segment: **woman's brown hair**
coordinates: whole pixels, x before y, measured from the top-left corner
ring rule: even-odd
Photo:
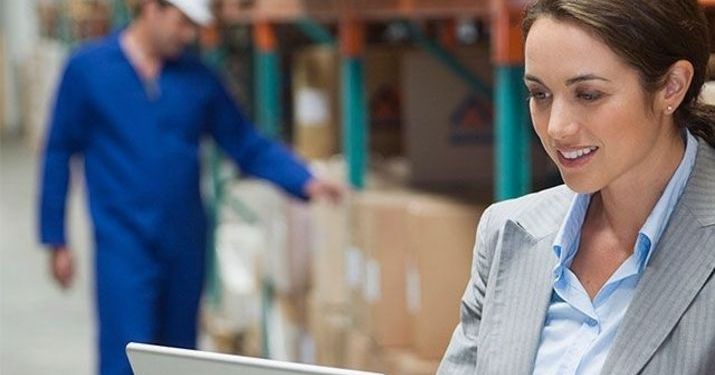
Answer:
[[[686,127],[694,134],[702,138],[715,147],[715,107],[699,102],[699,95],[706,78],[709,55],[709,32],[706,18],[696,0],[535,0],[526,7],[522,26],[524,35],[528,34],[535,21],[541,17],[551,17],[556,20],[569,22],[586,30],[606,44],[629,65],[639,72],[645,92],[651,94],[664,85],[667,74],[674,63],[680,60],[690,61],[694,69],[693,79],[683,101],[674,114],[676,124],[680,127]]]

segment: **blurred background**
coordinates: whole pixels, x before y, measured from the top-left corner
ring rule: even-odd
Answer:
[[[513,197],[561,183],[530,127],[521,77],[523,73],[519,27],[520,1],[492,0],[223,0],[215,2],[216,24],[202,30],[195,49],[220,74],[258,129],[269,137],[286,143],[309,163],[316,174],[352,187],[341,204],[297,202],[268,184],[243,177],[208,140],[203,149],[203,188],[209,214],[214,220],[208,275],[202,309],[200,349],[401,374],[433,374],[458,319],[459,299],[468,280],[476,225],[483,209],[492,201]],[[69,238],[79,257],[79,276],[71,290],[62,292],[49,277],[47,255],[38,243],[35,226],[38,164],[57,81],[68,54],[81,43],[120,30],[130,21],[129,2],[124,0],[1,0],[0,5],[0,288],[0,374],[93,374],[96,360],[91,238],[80,174],[75,173],[70,203]],[[713,20],[712,2],[702,2]]]

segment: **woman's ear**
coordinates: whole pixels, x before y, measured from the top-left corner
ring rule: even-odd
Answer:
[[[666,77],[665,84],[661,92],[661,101],[660,110],[664,111],[668,116],[675,112],[682,102],[689,89],[694,73],[694,69],[692,64],[685,60],[680,60],[672,65]]]

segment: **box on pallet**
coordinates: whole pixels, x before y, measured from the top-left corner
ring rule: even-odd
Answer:
[[[492,186],[494,178],[494,126],[493,99],[470,88],[467,83],[433,57],[421,51],[413,51],[405,54],[403,69],[403,89],[405,117],[406,151],[411,167],[413,183],[424,186],[449,185],[478,186]],[[488,48],[481,46],[457,51],[456,58],[488,87],[492,86],[493,69]],[[533,173],[535,184],[539,186],[555,169],[537,141],[533,136]]]
[[[401,350],[391,350],[385,352],[383,355],[386,366],[386,374],[393,375],[433,375],[436,373],[439,366],[439,360],[428,360],[420,358],[411,351]]]
[[[346,281],[346,251],[348,244],[348,198],[339,204],[323,201],[318,201],[311,203],[310,207],[313,220],[313,241],[312,290],[322,305],[339,306],[345,306],[349,301]],[[344,181],[345,170],[344,163],[338,159],[329,161],[313,162],[310,167],[316,175],[335,181]]]
[[[401,64],[404,50],[393,47],[373,47],[368,50],[365,56],[365,77],[367,97],[367,105],[369,113],[369,149],[373,154],[388,157],[404,154],[402,105],[403,101],[401,87]]]
[[[433,197],[422,197],[411,201],[407,214],[408,244],[412,259],[408,267],[407,288],[408,308],[411,316],[413,349],[419,357],[430,360],[441,358],[459,320],[460,299],[469,280],[476,225],[482,211],[480,207]]]
[[[299,51],[294,57],[293,74],[294,144],[296,152],[303,157],[311,159],[327,158],[339,152],[340,139],[338,90],[339,80],[339,64],[338,55],[335,48],[327,46],[312,46]]]
[[[315,362],[320,365],[336,367],[343,367],[346,361],[346,345],[347,335],[351,325],[350,315],[347,307],[343,305],[339,306],[325,304],[324,299],[312,292],[308,299],[308,321],[309,331],[312,337],[315,347]]]
[[[407,208],[410,197],[414,194],[404,191],[369,191],[356,195],[353,205],[354,221],[352,226],[353,234],[354,251],[359,251],[364,261],[352,267],[364,267],[360,285],[353,294],[353,311],[357,329],[367,334],[382,348],[409,346],[411,341],[410,326],[408,315],[406,295],[406,272],[408,248],[407,239]]]
[[[355,329],[351,329],[348,334],[346,341],[346,360],[344,367],[351,369],[376,372],[383,372],[385,368],[384,362],[382,360],[380,349],[371,337],[365,333]]]

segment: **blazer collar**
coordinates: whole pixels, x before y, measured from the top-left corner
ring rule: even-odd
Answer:
[[[691,303],[715,270],[715,176],[715,150],[701,140],[699,145],[696,163],[685,190],[675,209],[656,251],[641,280],[604,365],[603,373],[616,373],[625,375],[636,374],[640,372],[674,328]]]
[[[480,333],[480,354],[476,373],[500,373],[521,374],[532,373],[534,362],[551,293],[551,272],[557,260],[552,250],[552,244],[556,231],[540,238],[535,238],[519,223],[508,219],[503,229],[503,234],[500,246],[501,250],[495,259],[496,274],[489,281],[494,283],[493,299],[484,312],[482,326],[488,329]],[[504,356],[504,349],[509,347],[510,355]]]

